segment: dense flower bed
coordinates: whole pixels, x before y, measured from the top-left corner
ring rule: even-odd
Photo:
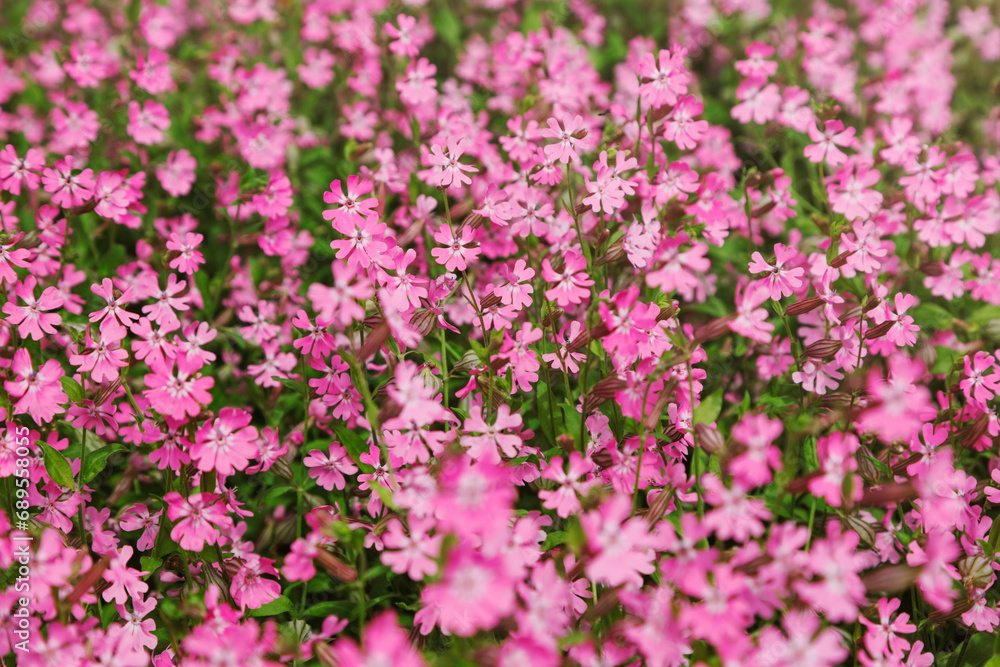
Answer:
[[[0,653],[8,665],[321,665],[658,666],[995,665],[997,517],[1000,312],[1000,108],[995,106],[1000,37],[995,8],[962,0],[700,1],[178,0],[5,0],[0,78],[0,414],[6,425],[0,436]]]

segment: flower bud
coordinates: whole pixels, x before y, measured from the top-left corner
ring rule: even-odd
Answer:
[[[699,444],[708,454],[719,456],[726,450],[725,439],[716,427],[702,423],[697,423],[694,428],[697,435]]]
[[[893,327],[895,323],[891,321],[887,321],[869,329],[865,332],[864,339],[867,340],[872,340],[880,338],[887,334],[889,330]]]
[[[788,306],[785,311],[786,315],[791,316],[798,316],[810,312],[824,304],[824,300],[817,296],[813,296],[798,301]]]
[[[466,216],[459,227],[459,229],[466,227],[468,227],[474,230],[482,226],[486,220],[480,213],[472,213]]]
[[[542,323],[543,328],[555,328],[565,311],[560,308],[554,308],[543,318]]]
[[[829,262],[829,266],[833,268],[840,268],[847,264],[847,260],[855,251],[846,251],[841,253],[835,257]]]
[[[294,474],[286,457],[282,456],[274,461],[270,469],[270,471],[274,473],[279,477],[289,482],[294,482]]]
[[[426,308],[418,308],[413,311],[411,318],[410,324],[418,330],[424,338],[429,336],[436,330],[437,326],[438,314],[435,312]]]
[[[751,211],[751,218],[760,218],[762,217],[771,211],[777,206],[777,202],[772,201],[756,208]]]
[[[389,400],[384,403],[378,412],[377,419],[380,424],[384,424],[388,420],[398,416],[402,411],[402,407],[394,401]]]
[[[881,298],[872,294],[868,294],[862,304],[862,312],[867,313],[873,310],[879,306],[882,302]]]
[[[958,565],[958,569],[962,576],[962,579],[968,587],[981,588],[985,588],[989,586],[995,573],[992,566],[993,560],[982,554],[973,556],[968,556],[959,561]]]
[[[832,339],[821,339],[805,347],[804,351],[806,356],[812,359],[827,359],[831,358],[842,349],[842,345],[841,341]]]
[[[914,582],[919,572],[918,568],[902,564],[880,566],[860,578],[868,594],[875,593],[893,593],[905,590]]]
[[[391,332],[389,326],[386,322],[382,321],[374,327],[374,328],[365,339],[363,344],[358,353],[357,358],[359,362],[364,362],[376,354],[389,339]]]
[[[861,444],[856,457],[858,464],[858,469],[859,473],[866,484],[873,485],[878,484],[881,478],[880,474],[872,461],[874,456],[867,444]]]
[[[317,556],[315,560],[334,577],[346,583],[350,583],[357,580],[357,573],[355,569],[340,560],[327,550],[320,548]]]
[[[488,295],[481,299],[480,304],[480,310],[488,310],[501,303],[501,297],[492,290]]]
[[[610,231],[607,229],[603,229],[599,234],[596,246],[597,248],[601,248],[607,242],[610,237]]]
[[[599,257],[595,261],[595,266],[601,266],[617,262],[626,257],[626,252],[623,247],[622,243],[616,243],[610,247]]]
[[[847,514],[841,517],[841,522],[846,529],[851,530],[858,534],[860,538],[860,545],[866,549],[870,549],[874,547],[876,536],[875,528],[870,524],[862,520],[853,514]]]
[[[886,484],[865,489],[861,499],[861,504],[868,506],[874,506],[881,507],[894,505],[905,500],[912,500],[916,498],[918,494],[916,488],[912,482],[908,481],[900,484],[898,483]]]
[[[575,451],[575,440],[572,435],[564,434],[560,434],[556,439],[557,444],[565,451],[568,453]]]
[[[604,378],[596,383],[591,389],[589,393],[594,396],[608,400],[613,399],[616,393],[627,388],[628,384],[625,380],[616,375],[612,375]]]
[[[725,335],[730,332],[729,323],[737,317],[734,313],[723,317],[718,318],[695,330],[693,337],[695,342],[702,343]]]
[[[932,277],[938,277],[943,275],[945,267],[944,263],[940,261],[927,261],[919,266],[918,270],[925,275]]]
[[[610,467],[613,463],[613,459],[610,453],[605,449],[599,449],[590,454],[590,458],[598,467],[603,469]]]

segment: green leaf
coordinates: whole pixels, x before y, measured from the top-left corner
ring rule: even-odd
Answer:
[[[462,45],[461,34],[461,25],[449,7],[445,6],[441,6],[432,14],[432,23],[438,34],[449,46],[456,50],[461,50]]]
[[[347,616],[355,605],[348,601],[328,601],[315,604],[305,610],[304,615],[311,617],[325,617],[333,615],[343,618]]]
[[[76,402],[84,400],[85,395],[82,386],[75,380],[72,377],[64,376],[60,378],[61,385],[64,391],[72,402]]]
[[[565,402],[560,405],[564,418],[564,431],[575,438],[578,438],[580,433],[582,416],[577,410],[575,406]]]
[[[543,552],[551,549],[562,544],[566,541],[567,535],[564,531],[554,531],[548,534],[541,547]]]
[[[63,455],[48,444],[37,439],[35,443],[40,446],[43,451],[43,460],[45,468],[52,480],[61,486],[71,489],[75,487],[71,465]]]
[[[307,386],[303,381],[286,378],[281,378],[277,376],[272,376],[272,379],[279,381],[283,386],[300,394],[307,393],[308,391]]]
[[[722,408],[723,397],[722,390],[720,389],[702,400],[694,410],[694,424],[712,424],[717,420]]]
[[[108,458],[113,454],[117,452],[126,450],[126,447],[118,443],[114,443],[89,454],[85,463],[84,469],[81,474],[81,480],[82,484],[87,484],[105,468]]]
[[[953,328],[953,316],[941,306],[931,303],[922,303],[907,312],[914,318],[915,323],[922,329],[929,328],[936,330],[949,330]]]
[[[293,610],[293,604],[290,599],[284,596],[279,596],[278,598],[264,605],[257,609],[248,609],[246,613],[247,617],[260,617],[273,616]]]
[[[937,358],[930,372],[935,375],[946,375],[950,370],[955,362],[963,356],[958,350],[948,346],[935,346]]]
[[[338,441],[344,446],[352,460],[366,473],[371,473],[373,470],[371,466],[360,462],[360,455],[368,452],[368,444],[360,435],[340,424],[333,426],[338,437]]]
[[[163,562],[161,559],[153,557],[144,557],[146,556],[140,558],[140,562],[142,571],[153,573],[161,566]]]

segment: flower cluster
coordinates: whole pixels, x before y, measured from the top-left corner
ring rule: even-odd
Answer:
[[[543,2],[403,0],[233,0],[225,3],[14,0],[3,12],[22,32],[0,51],[0,508],[0,658],[31,666],[419,665],[729,667],[982,665],[995,649],[1000,510],[1000,111],[990,93],[1000,52],[1000,15],[966,0]],[[26,549],[33,569],[28,588],[16,577]]]

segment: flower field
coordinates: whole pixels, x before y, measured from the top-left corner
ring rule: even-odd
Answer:
[[[999,667],[997,551],[1000,540],[1000,8],[989,2],[938,0],[1,0],[0,30],[0,664],[28,667],[420,667]]]

